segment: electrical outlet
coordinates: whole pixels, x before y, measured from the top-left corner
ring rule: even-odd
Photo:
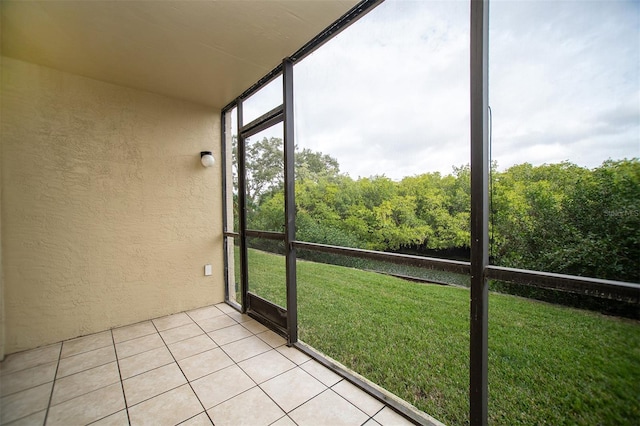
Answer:
[[[204,267],[204,275],[207,276],[211,276],[212,274],[212,265],[210,264],[206,264]]]

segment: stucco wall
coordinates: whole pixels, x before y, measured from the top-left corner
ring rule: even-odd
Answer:
[[[224,300],[222,247],[220,162],[207,170],[199,162],[199,151],[212,150],[216,159],[220,158],[220,111],[190,103],[136,90],[116,86],[3,57],[2,90],[3,103],[2,138],[2,228],[5,310],[5,351],[9,353]],[[213,276],[204,277],[203,267],[207,262],[213,265]]]

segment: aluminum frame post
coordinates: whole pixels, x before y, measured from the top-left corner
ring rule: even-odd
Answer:
[[[246,172],[245,149],[245,138],[241,130],[243,122],[243,103],[242,98],[239,98],[236,105],[237,111],[238,134],[237,147],[238,169],[238,189],[240,246],[241,280],[241,312],[246,314],[248,306],[248,256],[246,240]]]
[[[228,198],[227,194],[228,190],[227,183],[227,168],[229,167],[226,160],[227,150],[227,145],[226,141],[227,133],[227,115],[223,113],[221,123],[221,149],[220,153],[221,167],[221,184],[223,189],[222,212],[223,237],[224,276],[225,300],[228,302],[230,298],[229,285],[229,275],[228,242],[228,238],[223,234],[228,231]]]
[[[288,344],[290,346],[297,342],[298,338],[297,303],[296,252],[293,243],[295,239],[295,154],[294,127],[293,84],[293,62],[286,57],[283,61],[283,94],[284,116],[284,150],[285,210],[286,285]]]
[[[470,302],[470,385],[469,392],[471,425],[486,425],[488,421],[488,284],[486,276],[486,270],[488,263],[488,185],[489,167],[488,144],[488,36],[489,4],[488,0],[471,0],[470,19],[470,121],[471,169],[471,279]]]

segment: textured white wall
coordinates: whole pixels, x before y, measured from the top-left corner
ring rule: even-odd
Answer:
[[[9,353],[224,300],[222,246],[220,161],[213,168],[205,169],[199,163],[200,150],[212,150],[216,159],[220,159],[220,110],[149,93],[117,86],[3,57],[2,90],[2,228],[5,310],[5,352]],[[214,276],[203,277],[204,263],[213,263]]]

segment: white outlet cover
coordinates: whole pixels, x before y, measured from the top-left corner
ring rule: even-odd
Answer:
[[[212,274],[212,265],[210,264],[206,264],[204,267],[204,275],[207,276],[211,276]]]

